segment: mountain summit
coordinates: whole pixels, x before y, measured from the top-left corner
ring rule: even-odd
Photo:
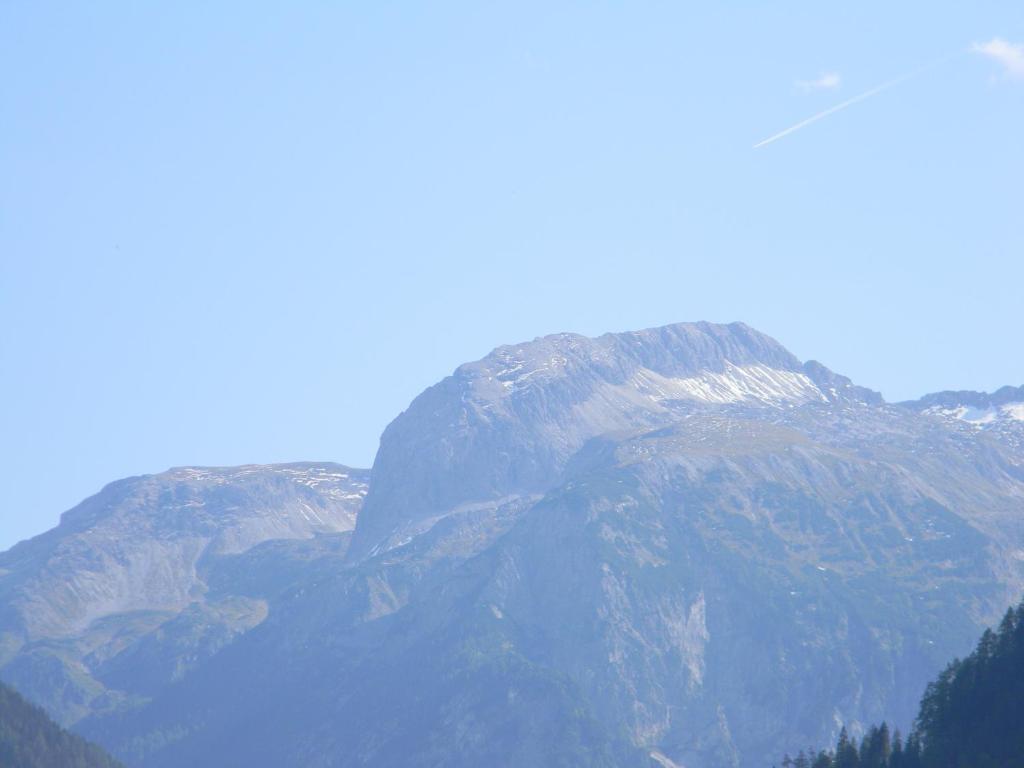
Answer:
[[[499,347],[482,360],[459,367],[452,375],[423,393],[384,431],[373,472],[374,481],[354,538],[351,555],[358,557],[406,536],[460,505],[543,492],[559,480],[570,457],[597,435],[650,429],[690,414],[726,408],[781,410],[809,403],[880,402],[878,394],[855,386],[815,361],[803,364],[775,340],[739,322],[726,325],[699,322],[589,338],[574,334],[551,335],[523,344]]]
[[[960,408],[996,408],[1002,423],[1014,425],[1012,401],[962,404],[948,400],[893,405],[815,362],[802,363],[773,340],[744,325],[695,323],[590,339],[566,333],[496,350],[425,391],[386,429],[366,490],[366,474],[330,465],[294,465],[141,478],[113,486],[47,533],[0,556],[0,673],[128,763],[146,768],[306,765],[425,766],[529,765],[754,768],[796,744],[830,743],[843,723],[909,723],[925,684],[1024,592],[1024,456],[1012,430],[992,429],[959,417]],[[135,586],[138,572],[152,576],[148,592]],[[127,552],[117,539],[135,535]]]

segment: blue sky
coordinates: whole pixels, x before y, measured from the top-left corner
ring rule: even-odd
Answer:
[[[1021,335],[1024,285],[1024,72],[1020,72],[1024,6],[1016,3],[514,3],[184,4],[7,2],[0,5],[0,258],[0,548],[51,527],[61,512],[113,479],[183,465],[322,459],[369,466],[382,428],[423,388],[497,345],[564,330],[595,334],[689,320],[743,320],[779,339],[801,358],[814,358],[897,401],[948,387],[988,390],[1024,381]],[[753,145],[813,115],[940,59],[925,72],[755,150]]]

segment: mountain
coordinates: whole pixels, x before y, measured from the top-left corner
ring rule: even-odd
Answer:
[[[16,768],[119,768],[120,764],[106,754],[98,747],[64,730],[51,720],[43,710],[29,703],[10,687],[0,684],[0,765]]]
[[[237,593],[225,584],[232,564],[265,544],[291,542],[297,551],[316,536],[319,548],[342,548],[350,537],[366,488],[367,472],[330,464],[293,464],[228,468],[177,468],[161,474],[118,480],[62,516],[59,526],[0,555],[0,675],[46,707],[59,721],[70,725],[86,714],[142,701],[266,617],[267,606],[261,595]],[[287,579],[284,572],[266,577]]]
[[[425,392],[385,430],[374,466],[374,482],[352,546],[354,556],[364,555],[388,536],[397,541],[460,503],[544,492],[558,482],[568,461],[588,440],[602,434],[650,429],[670,423],[697,406],[749,405],[777,409],[815,402],[878,401],[878,396],[812,362],[805,366],[774,340],[740,323],[725,326],[697,322],[591,339],[573,334],[552,335],[526,344],[498,348],[483,360],[461,366],[453,375]]]
[[[1024,714],[1019,705],[1021,688],[1024,684],[1024,604],[1008,611],[996,631],[986,630],[973,653],[963,659],[952,662],[926,690],[916,724],[916,734],[922,746],[922,768],[954,768],[961,765],[985,767],[1024,765]]]
[[[1024,589],[1024,452],[998,435],[908,404],[893,405],[817,362],[801,362],[774,340],[742,324],[695,323],[589,339],[567,333],[498,349],[422,393],[384,432],[350,544],[322,532],[299,542],[271,540],[244,551],[199,560],[205,600],[257,601],[263,612],[206,654],[177,653],[161,642],[157,659],[187,658],[180,672],[108,706],[102,697],[91,699],[74,727],[137,766],[448,765],[758,766],[796,744],[829,743],[842,723],[911,722],[921,691],[949,658],[966,653],[978,632]],[[119,682],[146,676],[147,656],[121,656]],[[45,692],[45,676],[27,674]]]
[[[859,751],[844,729],[834,750],[810,755],[801,753],[795,761],[783,760],[784,768],[893,768],[995,768],[1024,765],[1024,712],[1019,705],[1024,679],[1024,607],[1023,603],[1008,610],[996,630],[986,630],[972,653],[964,659],[955,660],[927,687],[911,734],[904,745],[898,734],[891,735],[887,725],[873,726],[863,739]]]
[[[1024,386],[1018,387],[1006,386],[991,394],[971,391],[948,391],[930,394],[918,400],[900,404],[909,409],[944,420],[956,428],[988,434],[1019,452],[1024,450]]]

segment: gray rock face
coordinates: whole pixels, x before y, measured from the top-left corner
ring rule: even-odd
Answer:
[[[1024,386],[1018,387],[1005,386],[993,393],[965,391],[948,391],[930,394],[916,401],[904,402],[901,406],[922,414],[945,421],[953,428],[986,435],[1003,443],[1015,452],[1024,452]]]
[[[290,541],[278,538],[204,557],[196,568],[206,594],[102,667],[103,679],[119,689],[136,679],[132,700],[90,709],[77,728],[139,767],[528,765],[761,767],[794,746],[830,743],[841,726],[886,720],[907,727],[925,683],[1024,591],[1024,450],[998,433],[924,406],[893,405],[815,362],[801,363],[772,340],[742,325],[692,324],[590,339],[564,334],[498,350],[425,391],[385,432],[350,547],[343,532]],[[62,680],[41,663],[31,674],[41,689],[59,690]],[[227,638],[224,615],[245,627]]]
[[[374,481],[351,550],[356,559],[391,540],[401,540],[420,525],[462,504],[542,492],[558,481],[569,458],[590,439],[598,435],[657,427],[695,410],[732,404],[778,411],[809,402],[879,399],[873,392],[856,387],[815,362],[804,366],[777,342],[741,323],[722,325],[695,322],[589,339],[572,333],[548,336],[523,345],[500,347],[479,362],[463,365],[450,377],[423,393],[385,430],[374,466]]]
[[[932,456],[920,463],[895,461],[886,442],[822,442],[805,428],[806,412],[769,424],[737,417],[696,416],[669,428],[614,441],[592,464],[543,500],[501,542],[479,602],[495,606],[518,648],[534,633],[544,638],[530,644],[532,656],[577,680],[598,721],[625,725],[633,742],[683,765],[763,765],[765,755],[780,755],[794,743],[828,743],[838,726],[886,718],[908,724],[925,681],[921,673],[970,647],[972,629],[1017,597],[1021,588],[1021,485],[1003,461],[976,450],[957,461],[957,440],[932,441]],[[946,478],[923,465],[934,462],[948,471]],[[853,408],[848,418],[870,419]]]
[[[0,555],[0,674],[47,707],[65,724],[93,710],[134,695],[133,672],[119,674],[131,658],[147,660],[144,688],[153,688],[153,679],[174,680],[188,665],[188,657],[218,649],[234,635],[259,623],[267,615],[265,602],[226,594],[212,600],[206,570],[214,560],[244,553],[266,540],[304,540],[315,536],[351,532],[366,492],[367,472],[329,463],[225,468],[177,468],[161,474],[117,481],[63,515],[59,526]]]
[[[988,393],[969,391],[945,391],[926,395],[918,400],[903,404],[921,411],[933,408],[956,409],[963,407],[981,410],[1024,403],[1024,386],[1017,387],[1005,386],[993,393]]]

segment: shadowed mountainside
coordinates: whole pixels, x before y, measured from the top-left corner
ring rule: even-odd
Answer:
[[[43,710],[31,704],[8,686],[0,684],[0,765],[16,768],[121,768],[120,764],[105,753],[102,749],[63,729],[51,720]]]

